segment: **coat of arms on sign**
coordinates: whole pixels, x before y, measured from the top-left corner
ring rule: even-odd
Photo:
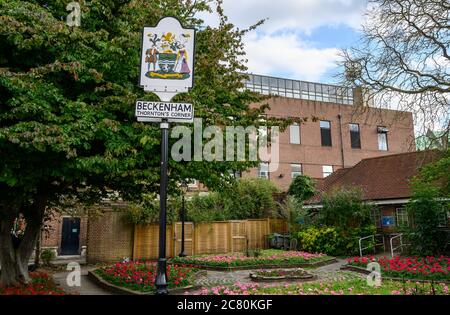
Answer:
[[[150,43],[149,48],[145,52],[146,56],[144,61],[147,63],[148,69],[145,76],[151,79],[179,79],[181,80],[189,78],[191,74],[191,70],[189,67],[188,58],[192,58],[190,57],[186,48],[188,44],[192,39],[190,34],[184,33],[177,34],[169,32],[159,34],[149,33],[147,39]]]

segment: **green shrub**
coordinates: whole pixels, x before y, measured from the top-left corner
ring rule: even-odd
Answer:
[[[50,265],[52,260],[55,258],[55,254],[52,250],[48,249],[44,249],[41,253],[40,258],[42,259],[43,263],[45,266],[49,266]]]
[[[446,245],[448,241],[446,232],[438,228],[442,217],[446,218],[446,213],[445,208],[449,209],[449,204],[439,200],[439,192],[435,187],[424,186],[416,189],[411,200],[407,205],[408,214],[413,220],[413,225],[405,228],[407,235],[408,241],[411,245],[409,249],[411,253],[423,256],[430,256],[444,253]]]
[[[276,186],[271,182],[265,179],[241,179],[230,189],[219,192],[211,192],[206,195],[196,195],[189,200],[188,205],[188,219],[195,222],[208,221],[233,220],[255,219],[269,217],[278,206],[274,199],[273,195],[277,190]]]
[[[343,228],[357,228],[373,224],[371,216],[371,211],[373,210],[373,206],[366,203],[362,200],[363,195],[361,189],[353,188],[347,189],[343,188],[333,192],[330,194],[324,194],[322,197],[322,202],[323,208],[319,210],[318,223],[329,226],[333,226]]]
[[[315,227],[311,226],[303,230],[298,233],[299,245],[301,250],[313,253],[319,253],[334,254],[336,251],[338,234],[335,228],[331,227]]]
[[[295,198],[297,202],[301,203],[306,200],[312,197],[315,193],[315,185],[313,180],[309,177],[305,175],[302,175],[295,177],[291,184],[290,185],[288,192],[288,194]]]
[[[336,256],[351,256],[357,254],[359,251],[359,238],[365,236],[375,234],[376,226],[367,226],[363,228],[351,228],[345,229],[341,228],[324,226],[320,227],[311,226],[298,233],[298,241],[300,250],[316,253],[323,253]],[[370,240],[365,242],[364,247],[369,245],[369,249],[375,244],[370,244]]]

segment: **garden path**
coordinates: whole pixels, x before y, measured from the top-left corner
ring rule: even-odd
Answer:
[[[201,278],[196,281],[196,284],[206,287],[210,287],[222,285],[231,285],[238,282],[243,283],[252,283],[252,281],[249,277],[250,270],[243,270],[227,272],[221,271],[208,271],[206,276]],[[339,269],[347,262],[343,259],[337,259],[336,263],[331,264],[308,270],[311,273],[318,276],[316,282],[335,280],[337,281],[349,278],[363,276],[349,271],[344,271]],[[285,282],[264,283],[264,285],[273,286],[282,286],[288,284],[299,283],[295,282],[283,281]],[[185,292],[186,295],[198,294],[202,290],[197,290],[195,291]]]
[[[93,266],[81,266],[81,276],[80,287],[69,287],[66,280],[69,273],[69,271],[58,272],[53,274],[53,278],[56,284],[64,289],[68,294],[91,295],[111,295],[111,293],[103,289],[97,285],[88,278],[88,271],[94,270],[97,267]]]

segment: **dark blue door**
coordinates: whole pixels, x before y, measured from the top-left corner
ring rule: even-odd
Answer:
[[[61,247],[61,255],[79,255],[80,227],[80,218],[63,218],[62,232]]]

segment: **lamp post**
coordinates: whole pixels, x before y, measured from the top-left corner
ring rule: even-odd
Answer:
[[[187,182],[183,180],[181,183],[182,197],[182,207],[181,211],[182,231],[181,250],[179,257],[183,257],[187,256],[185,252],[185,214],[186,216],[185,209],[185,195],[188,189],[188,187]]]

